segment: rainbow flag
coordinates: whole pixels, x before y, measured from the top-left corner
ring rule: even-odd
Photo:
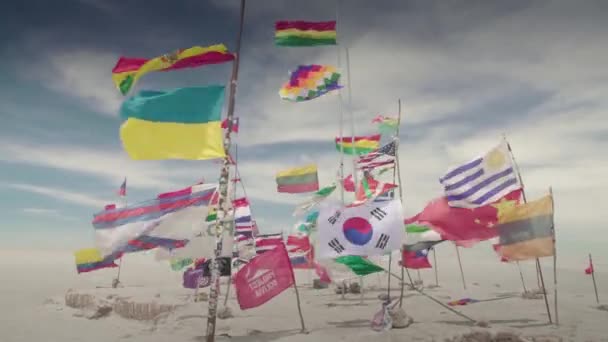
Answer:
[[[171,159],[202,160],[226,157],[222,139],[221,116],[225,87],[217,85],[202,87],[179,88],[167,91],[142,91],[137,95],[126,100],[121,107],[120,112],[121,117],[126,120],[119,129],[124,148],[131,158],[135,160],[152,160]]]
[[[277,192],[288,193],[299,193],[310,192],[319,190],[319,184],[318,179],[317,166],[313,164],[305,166],[294,168],[279,172],[276,176],[277,188]]]
[[[275,45],[280,46],[300,47],[305,46],[332,45],[336,45],[336,21],[317,22],[295,21],[279,21],[275,23]]]
[[[331,91],[343,88],[339,83],[340,75],[335,67],[322,65],[300,65],[296,70],[291,73],[289,81],[285,83],[279,91],[279,94],[282,99],[294,102],[300,102],[310,100],[321,96]]]
[[[173,53],[164,55],[150,59],[140,58],[120,57],[112,72],[112,79],[117,89],[125,96],[140,77],[149,72],[156,71],[165,71],[196,67],[204,65],[223,63],[234,59],[234,55],[228,52],[226,46],[222,44],[219,44],[207,47],[196,46],[186,49],[181,49]]]
[[[122,256],[122,253],[114,253],[104,258],[101,253],[97,248],[85,248],[74,252],[76,265],[78,273],[90,272],[96,270],[104,268],[110,268],[119,267],[113,262]]]
[[[338,136],[335,140],[336,145],[336,149],[340,152],[343,147],[344,154],[352,155],[360,155],[368,153],[374,150],[379,148],[379,142],[381,137],[380,133],[376,135],[366,136],[360,136],[352,137],[345,137],[339,138]]]

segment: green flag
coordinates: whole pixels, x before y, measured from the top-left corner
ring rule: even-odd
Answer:
[[[362,276],[374,273],[383,271],[383,268],[360,256],[345,256],[334,259],[336,262],[345,265],[353,271],[357,275]]]

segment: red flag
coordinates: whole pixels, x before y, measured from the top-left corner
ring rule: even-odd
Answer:
[[[279,294],[294,284],[295,280],[293,271],[287,251],[284,245],[280,244],[275,248],[255,257],[240,270],[235,276],[235,283],[237,299],[241,310],[244,310],[257,307],[265,303]]]
[[[498,212],[500,207],[513,205],[519,202],[521,195],[521,188],[508,194],[500,200],[491,204],[485,206],[474,208],[462,208],[450,207],[445,197],[438,198],[432,201],[418,214],[405,220],[405,224],[410,224],[415,222],[428,223],[447,240],[463,242],[465,244],[486,240],[498,236],[498,231],[494,228],[498,221]]]
[[[116,204],[109,204],[105,206],[105,210],[111,210],[116,209]]]
[[[342,185],[345,191],[352,192],[356,191],[355,190],[355,185],[353,180],[353,176],[352,174],[343,179],[343,183]]]
[[[594,273],[594,268],[591,260],[590,259],[589,266],[589,267],[585,269],[585,274],[589,275]]]
[[[319,277],[321,282],[324,283],[331,283],[331,278],[330,278],[328,270],[324,267],[316,262],[313,262],[313,263],[316,273]]]
[[[411,269],[417,269],[432,268],[432,267],[427,257],[428,250],[415,251],[411,251],[403,250],[402,253],[402,258],[404,267]]]

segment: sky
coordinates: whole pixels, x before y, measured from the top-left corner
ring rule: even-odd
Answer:
[[[249,1],[246,7],[235,115],[240,118],[240,132],[235,135],[239,169],[255,217],[263,232],[275,232],[294,225],[293,206],[306,197],[276,193],[275,177],[277,171],[311,162],[317,163],[322,186],[335,180],[339,157],[332,142],[339,130],[339,97],[333,93],[305,103],[290,103],[279,99],[278,91],[292,69],[301,64],[326,64],[340,66],[345,82],[350,75],[351,89],[343,91],[346,134],[351,134],[351,113],[356,135],[376,132],[370,120],[379,114],[396,116],[401,98],[402,120],[399,155],[406,216],[417,214],[427,202],[443,193],[438,180],[450,167],[469,160],[495,146],[504,133],[519,164],[528,198],[534,199],[554,190],[558,251],[579,259],[589,252],[602,253],[608,240],[604,222],[608,208],[603,196],[608,188],[608,117],[608,67],[608,3],[601,1],[381,1]],[[7,248],[75,249],[92,245],[92,215],[106,204],[116,201],[116,191],[126,176],[129,203],[146,200],[159,193],[185,187],[200,180],[217,181],[220,165],[213,161],[131,161],[120,144],[118,108],[125,98],[112,86],[111,70],[120,56],[151,58],[181,48],[222,43],[234,52],[239,13],[239,0],[182,0],[167,6],[166,1],[63,0],[60,5],[46,0],[25,0],[6,3],[0,15],[0,59],[0,194],[0,246]],[[338,47],[280,48],[273,45],[275,20],[332,20],[338,18]],[[180,71],[146,74],[134,91],[227,83],[231,68],[230,63]],[[347,48],[350,73],[345,67]]]

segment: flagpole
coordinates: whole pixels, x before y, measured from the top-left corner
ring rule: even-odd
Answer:
[[[554,221],[552,225],[553,249],[553,262],[554,284],[554,300],[555,320],[555,324],[559,326],[558,302],[558,291],[557,286],[558,288],[557,277],[557,264],[556,241],[556,234]],[[552,187],[549,187],[549,192],[551,197],[552,209],[552,213],[554,213],[554,207],[553,194]]]
[[[596,282],[594,274],[595,273],[594,270],[593,265],[591,252],[589,255],[589,261],[591,269],[591,274],[594,287],[595,295],[597,304],[599,304],[600,303],[598,293]]]
[[[236,250],[238,253],[238,245],[236,239],[235,229],[236,229],[234,213],[235,211],[233,207],[232,233],[233,247],[233,257]],[[226,307],[229,296],[232,280],[232,272],[231,270],[228,280],[225,298],[224,301],[223,306]],[[235,165],[234,178],[236,181],[238,178],[238,144],[235,143],[235,156],[234,161]],[[236,199],[237,189],[236,182],[231,181],[229,182],[233,183],[233,189],[232,200]],[[230,267],[232,268],[232,261]]]
[[[435,276],[436,284],[434,284],[438,287],[439,286],[438,279],[438,271],[436,255],[436,250],[434,246],[433,249],[433,256],[434,262],[433,267],[435,272]]]
[[[551,324],[553,323],[550,310],[549,303],[547,297],[546,289],[544,283],[544,278],[542,273],[542,269],[539,258],[536,258],[536,265],[542,288],[544,299],[546,306],[549,323]],[[522,195],[524,203],[527,203],[527,197],[526,199],[525,189],[522,177],[517,163],[510,145],[506,139],[506,135],[503,133],[503,138],[506,143],[517,174],[522,190]]]
[[[462,280],[464,289],[466,290],[467,289],[462,265],[459,251],[459,247],[454,243],[454,244],[456,251],[458,261],[461,275]]]
[[[338,93],[339,124],[340,158],[340,166],[339,173],[340,171],[341,193],[341,200],[343,205],[345,204],[344,191],[344,147],[343,143],[344,129],[343,125],[344,118],[343,101],[341,89],[337,89]],[[341,59],[340,48],[338,44],[336,50],[337,54],[337,58],[338,68],[341,68]],[[346,285],[343,279],[342,286],[341,297],[343,300],[345,299]],[[336,0],[336,27],[338,23],[339,4],[339,0]],[[336,28],[336,32],[338,31]]]
[[[115,288],[120,284],[120,278],[122,263],[122,261],[124,257],[124,253],[122,254],[119,260],[119,263],[117,277],[112,283],[112,287]],[[126,190],[126,176],[125,179],[123,182],[125,185],[125,191],[123,196],[121,193],[120,197],[122,197],[124,207],[128,206],[127,205]]]
[[[300,319],[301,325],[301,329],[300,333],[308,334],[308,332],[306,329],[303,315],[301,307],[300,296],[299,298],[299,293],[295,277],[295,275],[293,272],[293,268],[292,270],[293,284],[296,296],[297,303],[297,307]]]
[[[400,163],[399,152],[400,142],[399,137],[402,111],[401,108],[401,99],[398,99],[398,109],[397,128],[395,134],[396,139],[395,154],[395,158],[394,179],[397,174],[398,183],[399,197],[403,207],[403,183],[401,178],[400,167]],[[399,307],[402,308],[404,293],[405,282],[404,279],[404,272],[406,272],[411,285],[414,289],[415,286],[408,269],[405,266],[403,256],[403,247],[402,245],[401,254],[401,285],[400,292]],[[390,273],[390,267],[389,269],[389,275]],[[395,182],[393,180],[393,185]],[[389,281],[390,283],[390,276]],[[393,192],[394,195],[394,189]],[[389,298],[390,301],[390,295]]]
[[[241,0],[240,9],[240,19],[236,45],[235,56],[230,83],[230,90],[228,102],[227,119],[228,126],[225,134],[224,143],[224,148],[226,153],[221,170],[219,182],[218,219],[216,219],[215,246],[214,257],[211,263],[211,280],[208,309],[207,330],[206,342],[215,342],[216,317],[217,311],[217,300],[220,284],[219,279],[217,259],[220,257],[222,249],[222,238],[226,224],[225,220],[219,220],[220,212],[223,218],[227,217],[226,201],[228,197],[229,167],[229,154],[231,142],[231,133],[233,128],[233,124],[236,90],[238,77],[241,43],[244,23],[245,5],[245,0]]]
[[[523,274],[521,267],[519,263],[519,261],[517,261],[516,264],[519,271],[520,276],[522,283],[523,288],[524,290],[524,294],[528,292],[527,291],[524,279]]]

